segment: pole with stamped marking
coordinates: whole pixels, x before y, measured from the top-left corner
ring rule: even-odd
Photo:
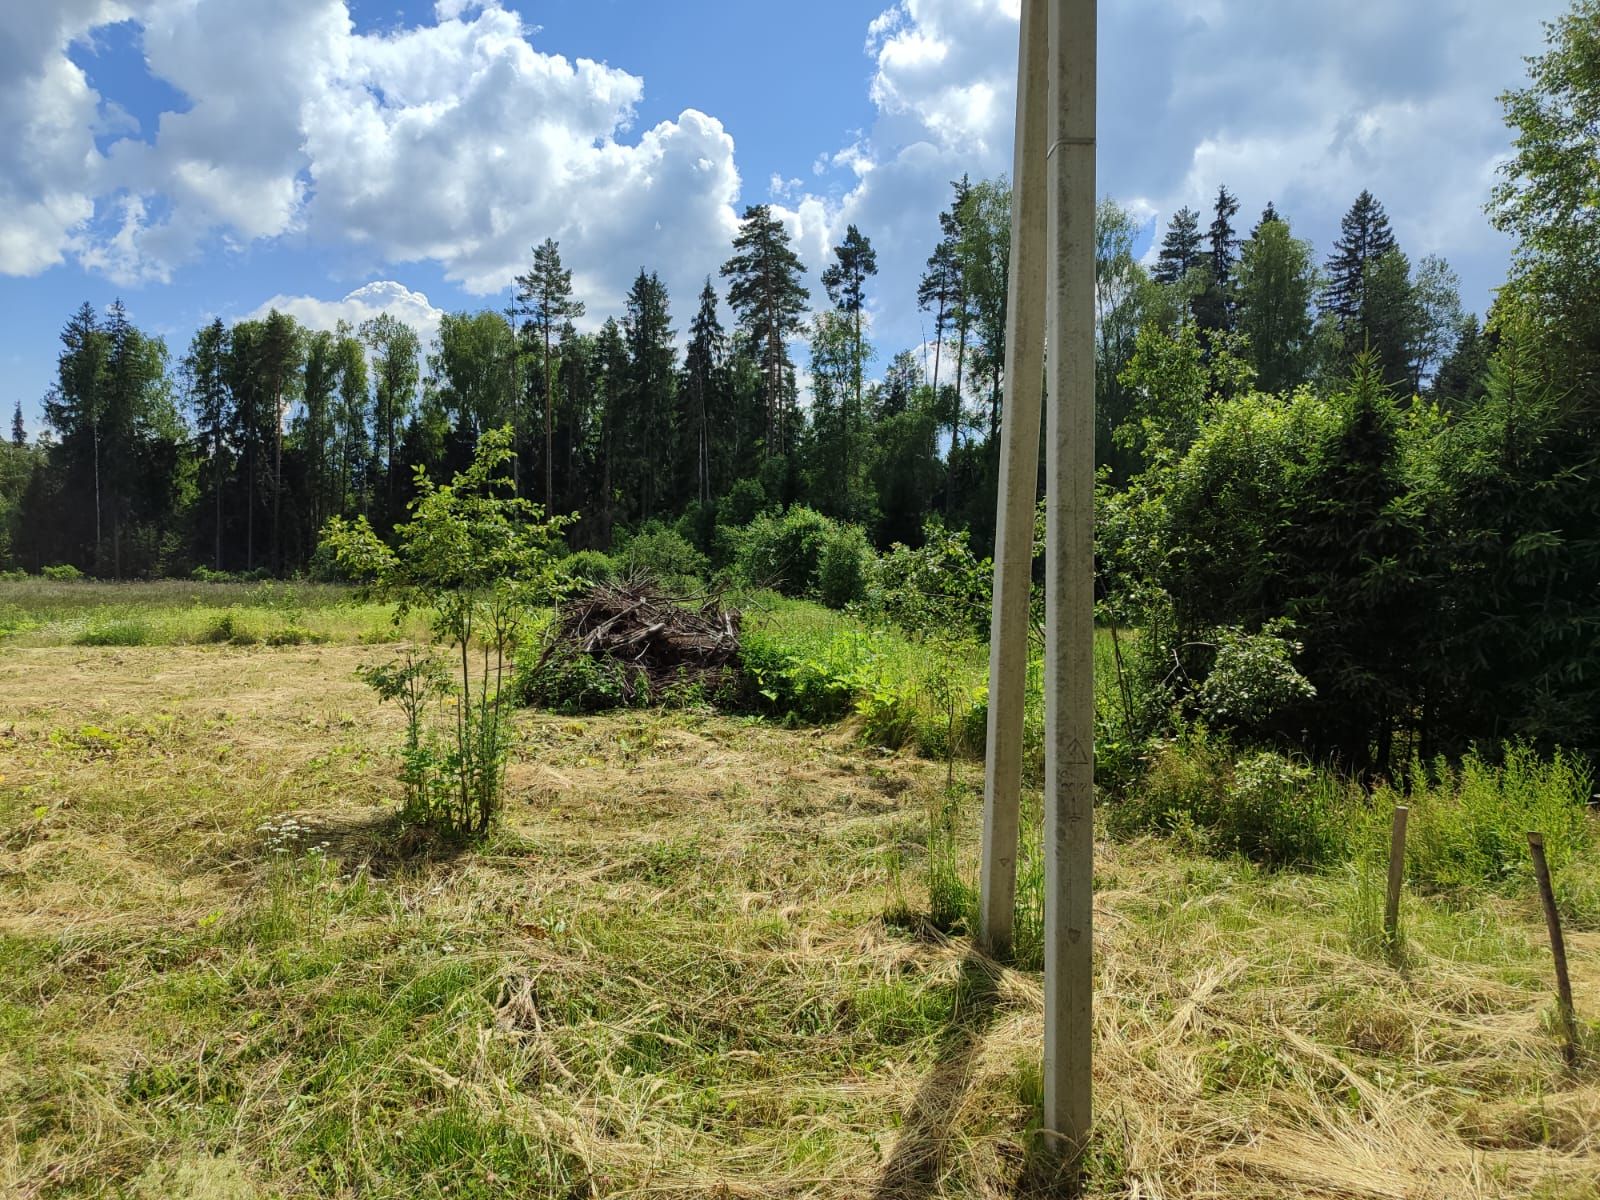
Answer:
[[[1050,86],[1048,343],[1047,514],[1046,590],[1045,973],[1044,1128],[1064,1157],[1080,1160],[1091,1132],[1093,817],[1094,796],[1093,585],[1095,254],[1096,0],[1051,0],[1049,7]]]
[[[980,940],[991,955],[1002,956],[1010,951],[1013,935],[1034,521],[1043,381],[1046,262],[1046,159],[1048,128],[1048,0],[1024,0],[1021,17],[1005,375],[991,637],[980,900]]]

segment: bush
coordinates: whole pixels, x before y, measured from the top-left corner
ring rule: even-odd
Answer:
[[[1342,858],[1350,847],[1349,831],[1354,810],[1350,789],[1335,778],[1275,752],[1262,751],[1236,762],[1227,744],[1197,728],[1176,741],[1159,744],[1141,783],[1109,811],[1112,828],[1119,833],[1154,831],[1174,835],[1212,853],[1238,853],[1269,866],[1319,866]]]
[[[597,550],[579,550],[561,560],[560,568],[574,583],[582,587],[590,587],[614,582],[617,577],[617,565],[611,557]]]
[[[513,687],[516,695],[521,703],[565,715],[574,715],[605,711],[626,705],[627,692],[623,666],[615,659],[592,656],[563,647],[559,647],[543,661],[534,660],[525,668],[519,666]]]
[[[901,627],[914,632],[929,631],[986,633],[990,617],[993,567],[990,559],[979,559],[972,553],[967,532],[950,532],[934,522],[925,529],[925,545],[914,549],[898,543],[878,561],[872,599],[875,608]]]
[[[866,598],[876,560],[876,555],[864,532],[855,525],[837,525],[829,534],[823,545],[818,561],[818,591],[820,600],[830,608],[841,609]]]
[[[213,622],[202,634],[198,640],[205,643],[240,645],[254,645],[260,640],[257,634],[245,624],[240,613],[230,608]]]
[[[0,581],[9,582],[16,582],[26,580],[28,576],[27,572],[20,568],[0,570]]]
[[[708,559],[675,529],[653,523],[647,525],[625,543],[616,556],[623,574],[645,574],[665,587],[691,591],[703,586],[709,567]]]
[[[717,507],[718,524],[738,526],[745,526],[752,522],[768,505],[767,493],[758,479],[747,477],[736,481]]]
[[[738,576],[751,586],[772,588],[787,596],[800,597],[814,595],[817,589],[822,551],[835,529],[834,523],[817,511],[796,505],[783,514],[765,513],[755,518],[739,537],[735,563]]]
[[[1300,644],[1289,639],[1290,623],[1282,620],[1269,622],[1255,635],[1235,626],[1216,631],[1217,651],[1210,671],[1194,696],[1195,706],[1202,720],[1213,727],[1259,732],[1282,710],[1314,698],[1317,691],[1294,666],[1292,657],[1302,649]]]
[[[42,567],[40,573],[44,579],[57,582],[81,581],[85,575],[77,567],[70,564],[55,564]]]

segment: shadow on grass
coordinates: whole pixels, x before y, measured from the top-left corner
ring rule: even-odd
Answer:
[[[314,814],[300,817],[301,845],[319,847],[346,872],[363,869],[375,878],[385,878],[406,870],[451,865],[469,852],[484,848],[481,842],[451,837],[404,820],[396,809],[378,808],[367,811],[341,814]]]
[[[976,1061],[998,1013],[998,967],[974,948],[962,962],[955,1009],[940,1038],[937,1059],[904,1115],[900,1137],[873,1194],[877,1200],[911,1200],[933,1195],[948,1165],[953,1127],[971,1082]]]

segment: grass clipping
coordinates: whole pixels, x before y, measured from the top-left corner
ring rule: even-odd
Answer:
[[[647,580],[633,580],[615,584],[600,584],[559,608],[536,672],[547,671],[556,663],[584,655],[619,671],[622,699],[626,704],[655,703],[675,692],[693,688],[711,696],[737,684],[740,677],[740,612],[723,604],[719,596],[706,597],[694,608]]]

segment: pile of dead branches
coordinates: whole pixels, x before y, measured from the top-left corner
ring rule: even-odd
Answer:
[[[698,687],[709,698],[737,685],[740,675],[740,613],[714,596],[691,601],[670,595],[648,580],[597,585],[559,608],[538,668],[544,669],[553,659],[584,655],[620,668],[625,703],[655,703],[674,691]]]

